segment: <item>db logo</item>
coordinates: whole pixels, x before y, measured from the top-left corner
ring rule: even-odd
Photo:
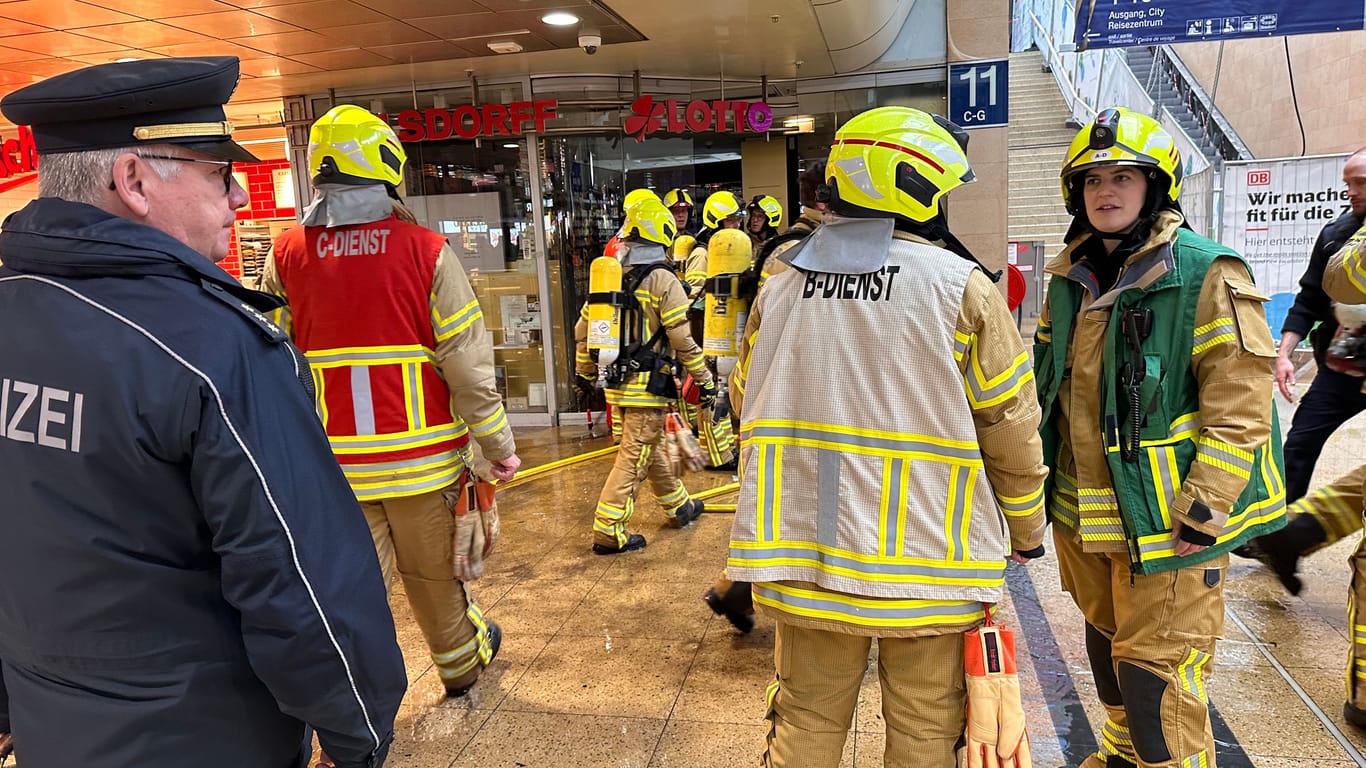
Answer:
[[[1247,184],[1250,186],[1264,186],[1271,184],[1271,172],[1268,170],[1253,170],[1247,172]]]

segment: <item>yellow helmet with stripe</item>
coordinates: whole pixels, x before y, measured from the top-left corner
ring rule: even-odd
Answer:
[[[975,178],[966,154],[967,137],[965,132],[947,119],[908,107],[889,106],[869,110],[854,116],[837,131],[826,166],[826,178],[831,190],[831,208],[842,215],[860,217],[893,217],[916,223],[927,223],[939,216],[942,196]]]
[[[397,188],[402,181],[406,152],[392,128],[377,116],[356,105],[343,104],[332,108],[312,125],[309,136],[308,163],[313,184],[332,183],[363,185],[385,183]]]
[[[761,196],[756,196],[749,206],[751,212],[757,208],[763,211],[767,220],[768,226],[777,227],[781,222],[783,211],[781,204],[777,199],[769,195],[763,195]]]
[[[641,200],[627,210],[621,234],[624,239],[638,239],[658,244],[668,248],[675,240],[678,230],[674,217],[658,198],[652,196]]]
[[[734,193],[727,191],[719,191],[709,196],[703,205],[703,224],[710,229],[720,229],[724,220],[731,217],[740,217],[744,210],[744,205]]]
[[[659,198],[655,192],[647,188],[637,188],[627,193],[623,200],[623,210],[628,211],[633,207],[645,200],[652,199],[659,203]]]
[[[1143,113],[1121,108],[1112,108],[1103,111],[1077,134],[1070,146],[1060,172],[1060,180],[1064,204],[1068,212],[1075,216],[1083,214],[1085,208],[1079,188],[1086,169],[1103,166],[1133,166],[1147,169],[1150,182],[1149,199],[1156,203],[1164,202],[1157,195],[1165,196],[1165,202],[1174,203],[1179,200],[1183,171],[1180,154],[1171,135],[1153,118]]]
[[[681,205],[690,208],[694,205],[692,198],[686,190],[681,188],[676,188],[671,190],[664,196],[663,201],[666,208],[672,209]]]

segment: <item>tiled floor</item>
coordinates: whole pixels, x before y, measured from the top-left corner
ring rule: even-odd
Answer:
[[[698,600],[723,563],[731,516],[709,513],[685,531],[669,530],[652,499],[639,504],[635,527],[651,541],[642,552],[603,558],[589,552],[592,507],[612,458],[602,458],[521,484],[499,495],[505,533],[488,575],[473,587],[478,599],[505,631],[503,650],[467,700],[446,701],[399,591],[393,601],[412,681],[390,763],[397,768],[573,768],[587,766],[720,768],[756,764],[764,736],[763,691],[772,676],[773,625],[762,618],[752,635],[740,636]],[[1355,544],[1346,541],[1306,560],[1306,592],[1293,599],[1262,568],[1241,559],[1231,566],[1226,631],[1212,685],[1221,766],[1365,766],[1324,723],[1337,730],[1350,748],[1366,754],[1366,735],[1342,722],[1347,556]],[[1082,642],[1082,621],[1070,598],[1059,591],[1055,560],[1051,556],[1024,569],[1011,565],[1008,622],[1018,628],[1024,693],[1037,766],[1073,766],[1093,748],[1102,717]],[[872,674],[866,679],[843,765],[881,766],[884,741],[878,686]],[[580,425],[518,434],[528,466],[601,447],[605,440],[581,440],[587,429]],[[1325,452],[1317,480],[1323,482],[1350,468],[1366,453],[1366,417],[1339,431]],[[713,473],[696,473],[685,480],[694,492],[731,480]]]

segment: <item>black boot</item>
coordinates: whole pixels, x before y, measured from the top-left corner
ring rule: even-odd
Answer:
[[[1260,551],[1254,556],[1273,571],[1290,594],[1298,595],[1302,589],[1302,582],[1296,575],[1298,561],[1305,553],[1327,540],[1326,532],[1312,515],[1300,514],[1289,521],[1281,530],[1259,537],[1251,542]]]
[[[644,536],[639,534],[629,534],[626,542],[618,547],[613,547],[597,543],[594,543],[592,547],[593,552],[598,555],[609,555],[618,554],[643,549],[646,545],[646,540]]]
[[[1354,706],[1351,702],[1344,703],[1343,714],[1345,720],[1356,727],[1366,729],[1366,712]]]
[[[496,656],[501,645],[501,627],[493,621],[486,619],[488,640],[490,647],[490,655],[488,663],[484,665],[485,669]],[[446,688],[446,694],[447,698],[456,698],[464,696],[476,684],[472,681],[470,684],[456,688]]]
[[[695,499],[690,499],[690,501],[678,510],[670,521],[673,527],[680,528],[686,527],[700,516],[705,510],[705,506],[703,501]]]
[[[1135,763],[1131,762],[1119,755],[1111,755],[1107,757],[1106,768],[1136,768]]]
[[[704,595],[704,600],[715,614],[723,616],[742,634],[746,634],[753,629],[753,602],[750,582],[733,582],[723,595],[718,595],[714,588],[709,588]]]

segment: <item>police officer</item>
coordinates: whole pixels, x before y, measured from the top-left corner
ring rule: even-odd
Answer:
[[[964,633],[984,620],[984,605],[1000,602],[1007,558],[1043,555],[1043,469],[1029,359],[1009,311],[987,275],[948,231],[942,207],[943,195],[973,179],[961,131],[947,121],[903,106],[861,112],[837,131],[827,167],[833,208],[843,218],[784,255],[792,268],[770,278],[751,311],[730,388],[742,429],[741,485],[727,568],[735,580],[753,582],[754,602],[777,622],[776,680],[768,689],[770,731],[764,763],[774,768],[838,766],[874,637],[878,638],[889,766],[955,766],[955,746],[965,734]]]
[[[264,270],[263,288],[289,300],[287,323],[318,384],[318,407],[334,451],[364,511],[388,585],[397,571],[449,697],[466,694],[500,648],[501,631],[474,603],[455,564],[463,557],[482,557],[482,552],[457,551],[455,541],[471,541],[463,529],[480,522],[465,490],[476,482],[470,438],[477,441],[495,479],[510,480],[521,463],[494,376],[494,358],[477,299],[459,261],[444,236],[419,226],[397,197],[407,153],[388,124],[357,105],[339,105],[317,120],[310,133],[309,166],[316,195],[300,226],[280,235]]]
[[[1217,638],[1222,632],[1224,573],[1230,548],[1284,524],[1279,435],[1272,402],[1274,349],[1262,306],[1264,300],[1241,256],[1186,229],[1179,207],[1181,160],[1170,135],[1151,117],[1127,110],[1107,109],[1075,136],[1060,172],[1065,207],[1074,217],[1064,250],[1048,264],[1047,298],[1035,340],[1035,374],[1042,411],[1043,453],[1050,465],[1049,502],[1062,582],[1086,618],[1086,646],[1107,718],[1099,752],[1084,763],[1085,767],[1211,765],[1215,755],[1205,695]]]
[[[40,159],[39,198],[9,218],[0,237],[0,324],[25,331],[0,336],[0,521],[5,547],[0,569],[0,732],[12,731],[20,762],[33,766],[134,765],[301,766],[310,755],[309,725],[339,767],[379,766],[384,762],[407,681],[375,556],[360,512],[318,422],[307,373],[285,333],[265,316],[281,302],[243,287],[213,263],[227,255],[236,210],[249,199],[232,175],[233,163],[257,160],[232,139],[223,108],[239,80],[235,56],[108,63],[57,76],[9,94],[0,103],[6,119],[32,127]]]
[[[621,236],[625,246],[620,262],[625,269],[622,291],[627,305],[621,323],[624,344],[617,362],[620,367],[609,372],[605,397],[622,425],[622,438],[613,467],[597,501],[593,530],[593,552],[604,556],[641,549],[648,543],[643,535],[628,532],[639,486],[648,479],[657,500],[674,527],[686,527],[704,511],[703,501],[692,499],[658,449],[663,438],[665,408],[679,396],[674,379],[674,356],[699,385],[705,407],[715,398],[715,385],[687,324],[688,299],[682,283],[672,271],[665,253],[676,235],[674,218],[658,199],[646,199],[629,208]],[[586,303],[574,331],[577,343],[576,366],[581,388],[588,387],[600,374],[588,352],[588,307]]]

